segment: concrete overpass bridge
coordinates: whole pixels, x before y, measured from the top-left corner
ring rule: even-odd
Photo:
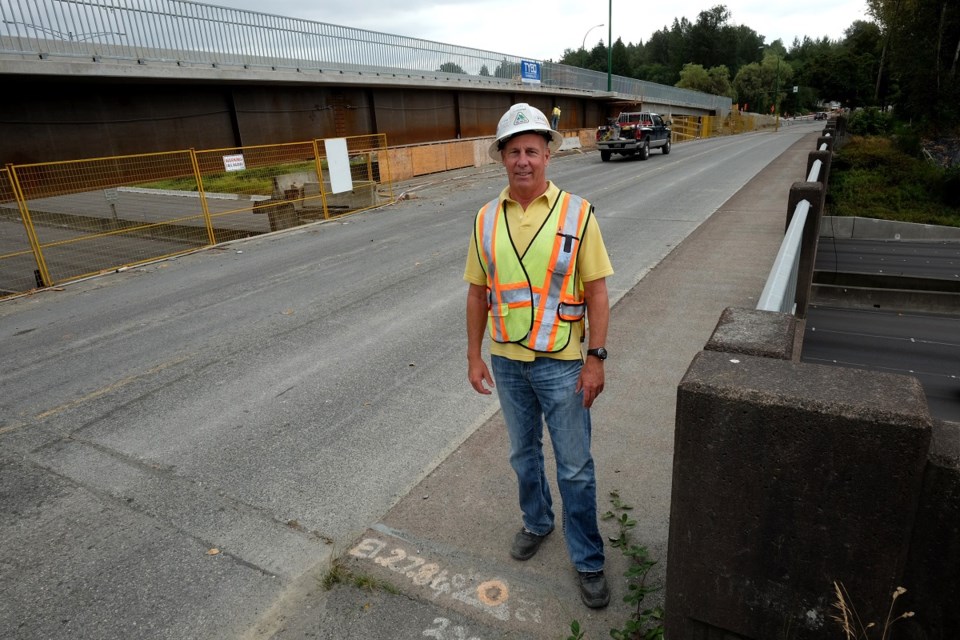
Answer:
[[[629,104],[671,115],[726,116],[732,107],[730,99],[533,59],[298,19],[194,3],[134,0],[119,5],[108,0],[78,3],[65,0],[0,0],[0,73],[8,96],[0,107],[0,162],[20,164],[193,148],[210,149],[384,133],[391,146],[487,136],[501,115],[513,102],[526,101],[548,112],[556,104],[562,109],[561,130],[590,129]]]

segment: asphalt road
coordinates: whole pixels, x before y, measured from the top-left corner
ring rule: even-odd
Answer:
[[[329,562],[496,411],[496,400],[473,393],[464,377],[462,269],[473,215],[505,183],[500,168],[426,177],[402,186],[410,198],[376,211],[246,241],[0,303],[2,357],[0,423],[0,629],[16,629],[16,638],[242,638],[299,579]],[[615,302],[756,173],[817,125],[812,123],[764,133],[686,143],[644,162],[621,160],[601,164],[596,153],[568,154],[551,162],[550,177],[594,203],[616,272],[607,282]]]
[[[809,308],[802,357],[805,362],[854,367],[916,376],[923,385],[931,414],[943,420],[960,423],[960,316],[956,313],[939,313],[917,307],[908,312],[875,308],[835,308],[827,304],[814,304]],[[960,243],[955,240],[877,240],[824,237],[820,239],[817,254],[817,269],[824,272],[940,280],[948,291],[960,280]],[[942,304],[945,308],[956,301],[951,298]]]
[[[960,243],[954,240],[944,241],[920,240],[867,240],[826,237],[820,240],[817,253],[817,270],[822,271],[938,279],[956,282],[960,281]]]
[[[808,311],[802,358],[804,362],[852,367],[915,376],[923,386],[931,414],[945,420],[960,423],[960,317],[955,315],[858,309],[841,309],[812,305]]]

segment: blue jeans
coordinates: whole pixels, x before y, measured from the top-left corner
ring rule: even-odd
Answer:
[[[603,540],[597,524],[596,489],[594,462],[590,451],[591,435],[590,413],[582,404],[582,393],[574,392],[582,366],[582,362],[540,357],[531,362],[521,362],[498,356],[491,356],[492,369],[510,441],[510,462],[518,478],[520,504],[524,527],[533,534],[544,535],[554,528],[554,515],[550,490],[544,471],[543,440],[543,421],[547,424],[556,459],[557,481],[563,504],[563,529],[569,555],[576,569],[581,572],[602,570],[604,563]]]

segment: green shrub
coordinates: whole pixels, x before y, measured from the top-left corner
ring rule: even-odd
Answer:
[[[832,167],[841,171],[849,169],[869,170],[886,169],[901,173],[911,163],[911,158],[897,149],[893,144],[890,138],[879,136],[865,136],[853,135],[848,144],[843,146],[833,160]]]
[[[847,145],[843,146],[833,160],[827,196],[827,214],[838,216],[855,216],[918,223],[960,227],[960,168],[946,169],[903,152],[900,141],[878,136],[853,136]]]
[[[847,132],[854,135],[869,136],[885,135],[890,133],[893,128],[893,120],[891,115],[874,107],[858,109],[849,116],[847,124]]]
[[[897,148],[905,154],[914,158],[920,158],[922,146],[921,138],[918,132],[911,127],[903,125],[897,125],[894,130],[893,141]]]

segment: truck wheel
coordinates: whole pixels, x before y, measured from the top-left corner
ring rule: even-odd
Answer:
[[[609,151],[601,150],[600,153],[601,160],[604,162],[608,162],[611,158],[611,152]]]
[[[662,147],[662,154],[665,155],[669,154],[671,150],[671,141],[667,140],[665,144]]]
[[[648,159],[650,154],[649,140],[645,140],[640,150],[639,157],[640,160],[644,161]]]

